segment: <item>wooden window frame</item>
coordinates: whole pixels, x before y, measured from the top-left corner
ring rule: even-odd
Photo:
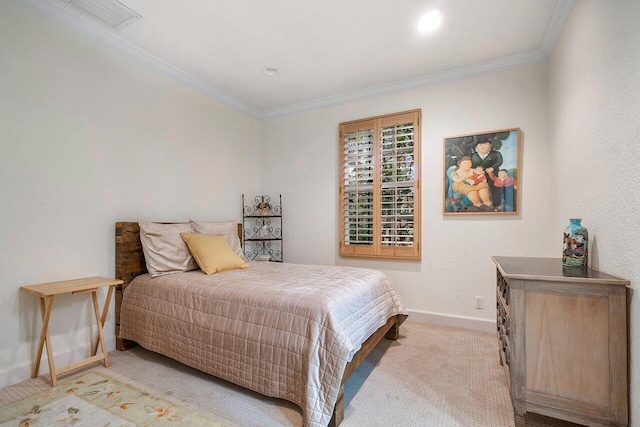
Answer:
[[[340,123],[339,128],[339,154],[340,158],[339,179],[339,255],[343,257],[377,258],[382,259],[415,260],[421,260],[421,187],[420,183],[421,173],[421,108],[397,113],[389,114],[346,122]],[[413,165],[414,169],[413,192],[413,244],[406,246],[382,245],[382,179],[381,152],[382,128],[391,126],[395,126],[406,123],[413,123],[414,128],[413,151]],[[355,131],[373,129],[373,153],[374,162],[373,197],[373,244],[346,244],[345,239],[345,221],[346,217],[345,188],[345,146],[344,135]]]

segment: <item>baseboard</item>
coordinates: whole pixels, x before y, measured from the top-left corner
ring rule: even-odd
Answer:
[[[496,325],[495,320],[491,320],[455,315],[417,310],[408,310],[409,314],[408,321],[420,323],[436,324],[442,326],[447,326],[465,329],[475,330],[485,332],[496,332]]]
[[[31,378],[32,371],[34,367],[34,361],[30,360],[15,365],[7,369],[0,371],[0,388],[9,386]],[[89,355],[91,351],[90,345],[85,346],[60,353],[54,355],[56,366],[64,366],[76,362]],[[49,372],[48,360],[45,349],[40,365],[39,375],[48,374]],[[107,352],[115,350],[115,337],[110,337],[105,339],[105,343],[107,348]]]

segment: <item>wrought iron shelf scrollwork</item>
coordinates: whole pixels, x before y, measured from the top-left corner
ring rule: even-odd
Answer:
[[[245,241],[278,241],[283,240],[280,238],[247,238],[249,239],[245,239]]]
[[[277,204],[273,203],[270,196],[266,195],[260,195],[255,197],[250,205],[245,204],[244,194],[242,195],[243,213],[243,251],[248,260],[254,260],[278,262],[283,262],[282,216],[282,199],[280,194]]]

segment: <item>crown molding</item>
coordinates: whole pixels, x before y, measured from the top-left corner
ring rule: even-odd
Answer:
[[[472,64],[435,72],[386,84],[376,86],[363,89],[274,109],[264,110],[259,117],[263,119],[289,115],[324,107],[405,91],[422,87],[438,85],[460,80],[508,70],[549,61],[540,48]]]
[[[570,15],[576,0],[558,0],[551,18],[544,38],[540,48],[548,59],[550,58],[554,50],[559,38]]]
[[[77,13],[71,8],[64,5],[60,0],[11,0],[14,2],[69,29],[90,39],[105,47],[110,48],[125,55],[150,68],[189,86],[205,95],[231,107],[257,118],[260,118],[260,111],[219,90],[121,38],[105,27]]]
[[[211,98],[242,112],[259,119],[278,117],[349,102],[413,89],[421,87],[437,85],[548,61],[553,51],[576,0],[558,0],[541,46],[536,49],[476,63],[431,73],[390,83],[277,108],[260,110],[246,104],[187,73],[121,38],[105,27],[77,13],[72,8],[65,6],[60,0],[11,0],[16,3],[104,46],[119,52],[156,71],[166,75],[194,89]]]

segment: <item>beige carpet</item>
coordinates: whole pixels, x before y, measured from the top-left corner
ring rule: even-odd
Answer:
[[[513,413],[502,369],[499,365],[496,335],[454,328],[404,322],[398,342],[383,340],[348,381],[345,388],[345,418],[341,426],[348,427],[374,426],[514,426]],[[66,377],[73,377],[89,370],[94,370],[159,396],[238,426],[302,426],[301,410],[291,403],[265,397],[187,367],[164,357],[138,347],[124,352],[115,351],[110,353],[111,368],[106,369],[100,364],[71,373]],[[49,387],[45,381],[46,375],[0,390],[0,412],[4,405]],[[572,424],[537,416],[527,416],[527,426],[572,426]]]

